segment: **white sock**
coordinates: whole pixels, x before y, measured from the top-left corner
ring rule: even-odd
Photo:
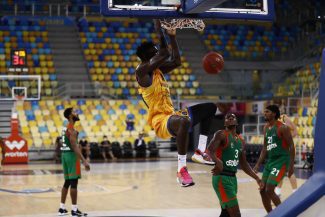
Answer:
[[[184,155],[178,155],[178,173],[185,165],[186,167],[186,154]]]
[[[293,193],[298,189],[293,189],[292,192]]]
[[[281,188],[277,187],[276,186],[275,191],[276,195],[281,195]]]
[[[65,209],[65,204],[64,203],[60,203],[60,207],[61,209]]]
[[[72,209],[73,211],[77,211],[78,207],[77,205],[72,205]]]

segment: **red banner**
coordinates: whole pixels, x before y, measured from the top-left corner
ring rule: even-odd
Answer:
[[[11,134],[8,138],[4,139],[5,154],[4,163],[28,163],[28,145],[26,140],[19,135],[19,123],[17,117],[12,117],[11,122]]]

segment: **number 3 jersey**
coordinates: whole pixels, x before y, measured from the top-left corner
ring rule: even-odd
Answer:
[[[265,134],[265,142],[267,146],[267,153],[268,159],[274,159],[280,157],[289,157],[289,149],[288,145],[283,138],[282,139],[279,131],[280,127],[284,125],[282,122],[278,121],[271,127],[266,127]]]
[[[225,130],[222,132],[224,132],[226,139],[225,145],[221,146],[218,147],[216,151],[216,155],[223,163],[223,171],[227,171],[236,173],[237,171],[237,167],[239,163],[239,155],[241,154],[244,142],[244,141],[241,136],[237,134],[233,135]]]

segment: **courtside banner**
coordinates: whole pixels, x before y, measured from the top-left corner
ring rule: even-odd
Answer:
[[[8,138],[4,139],[5,149],[5,153],[4,162],[5,164],[18,163],[28,163],[28,145],[26,140],[19,135],[19,125],[17,117],[12,117],[11,122],[11,134]]]

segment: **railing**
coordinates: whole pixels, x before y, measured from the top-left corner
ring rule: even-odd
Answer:
[[[289,115],[293,115],[298,113],[298,109],[301,107],[303,107],[303,97],[289,97],[287,100],[287,104],[285,113]]]
[[[82,98],[87,97],[102,98],[100,97],[116,98],[116,97],[108,95],[98,89],[99,87],[94,87],[94,84],[91,82],[72,82],[70,83],[66,83],[59,85],[59,87],[54,91],[53,92],[53,97],[56,98],[64,99],[65,98],[78,97]],[[105,90],[106,89],[105,87],[101,87]]]
[[[216,95],[221,96],[227,96],[246,97],[250,97],[254,96],[254,93],[251,87],[243,82],[222,82],[204,81],[200,81],[200,86],[204,88],[204,90],[207,94],[212,92]]]
[[[264,116],[260,115],[257,115],[257,123],[253,123],[243,124],[242,129],[242,134],[244,137],[249,136],[253,136],[258,135],[256,136],[263,135],[263,129],[265,125],[265,123]],[[250,140],[245,140],[248,141]]]
[[[300,94],[295,93],[295,95],[290,98],[299,98],[304,99],[305,97],[309,97],[313,98],[319,89],[319,76],[317,76],[313,81],[309,82],[308,87],[306,88],[303,87],[299,93]],[[277,92],[276,88],[282,85],[283,87],[284,83],[273,83],[273,92],[275,93]],[[282,98],[287,97],[289,96],[281,96],[278,98]]]
[[[67,99],[73,97],[86,98],[91,97],[96,98],[119,99],[139,98],[136,96],[131,96],[117,95],[114,88],[110,88],[100,83],[92,82],[71,82],[67,83],[61,83],[57,88],[52,91],[52,97],[56,98]],[[218,88],[218,90],[223,89],[219,87],[223,86],[225,91],[221,92],[223,93],[215,91],[215,94],[212,96],[240,96],[238,97],[244,96],[246,97],[250,95],[246,93],[251,90],[242,84],[238,88],[237,83],[213,83],[216,85],[212,85],[212,81],[210,88]],[[171,96],[175,102],[178,102],[174,105],[178,105],[176,108],[180,106],[179,103],[182,99],[187,96],[178,95]],[[195,98],[205,101],[212,98],[207,96],[200,98],[195,95]],[[215,100],[220,100],[220,98],[214,97]],[[233,93],[233,95],[230,94]]]

